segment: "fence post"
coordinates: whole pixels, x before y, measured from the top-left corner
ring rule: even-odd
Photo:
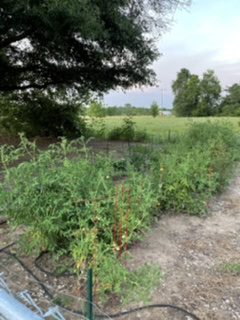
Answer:
[[[88,320],[92,320],[94,319],[93,316],[93,271],[91,267],[89,270],[88,268],[87,283],[87,318]]]
[[[168,140],[170,143],[171,139],[171,130],[168,130]]]

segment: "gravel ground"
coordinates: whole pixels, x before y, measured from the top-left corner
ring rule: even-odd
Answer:
[[[209,205],[209,215],[204,218],[185,216],[166,216],[162,218],[142,243],[132,249],[132,256],[131,267],[139,266],[145,263],[157,263],[165,273],[165,277],[163,283],[153,295],[152,303],[171,303],[182,306],[196,314],[202,320],[235,320],[240,319],[240,274],[236,275],[223,270],[223,265],[227,263],[240,263],[240,174],[238,170],[238,175],[232,182],[230,187],[221,195],[215,198]],[[181,317],[179,312],[168,311],[164,313],[156,312],[149,312],[144,315],[144,319],[189,319],[185,316]],[[143,319],[143,313],[138,316],[127,318],[132,320]]]

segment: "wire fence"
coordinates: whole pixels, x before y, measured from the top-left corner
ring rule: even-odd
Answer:
[[[0,288],[3,288],[3,282],[4,280],[7,286],[7,291],[11,292],[18,300],[23,302],[25,305],[38,314],[42,315],[47,313],[46,310],[53,310],[57,306],[59,311],[63,317],[62,320],[88,319],[85,315],[85,309],[87,304],[90,303],[86,299],[79,296],[72,295],[72,294],[66,291],[60,291],[56,288],[44,282],[29,278],[28,277],[27,282],[31,284],[31,293],[25,290],[24,291],[23,279],[24,275],[21,273],[16,273],[0,263],[0,272],[2,284],[0,280]],[[102,318],[111,319],[111,317],[106,313],[98,306],[94,303],[92,303],[95,315],[96,314]],[[61,301],[69,302],[71,300],[75,306],[75,310],[71,310],[70,308],[57,304]],[[21,270],[25,272],[27,270]],[[45,290],[42,289],[44,286]]]
[[[81,296],[77,296],[68,291],[64,288],[61,289],[46,282],[46,280],[42,280],[30,269],[25,265],[23,261],[16,256],[16,254],[4,249],[0,249],[0,254],[4,254],[15,259],[15,264],[18,264],[19,270],[16,271],[12,270],[14,262],[9,267],[9,263],[7,266],[1,261],[0,266],[0,287],[14,295],[17,299],[22,301],[23,303],[37,314],[41,315],[45,319],[70,320],[86,319],[90,320],[95,319],[111,319],[123,317],[125,319],[139,319],[139,316],[135,317],[130,317],[134,314],[141,312],[141,318],[146,318],[145,311],[148,315],[148,319],[165,319],[189,319],[200,320],[197,316],[181,307],[169,304],[159,304],[142,306],[132,309],[111,314],[109,314],[104,311],[96,304]],[[91,302],[93,309],[93,318],[89,318],[86,314],[86,307]],[[168,309],[174,312],[178,315],[177,318],[168,315]],[[0,320],[10,320],[3,317],[0,311]],[[30,287],[29,291],[24,290]],[[1,306],[1,299],[0,301],[0,308]]]
[[[32,303],[31,307],[35,307],[37,310],[36,304],[41,310],[49,310],[57,305],[58,305],[59,309],[64,316],[64,319],[68,320],[73,319],[86,319],[84,312],[85,306],[87,302],[86,300],[80,297],[76,297],[65,291],[60,291],[58,286],[53,286],[46,282],[46,277],[43,281],[36,275],[25,265],[23,261],[19,259],[16,255],[11,253],[8,251],[2,251],[2,254],[5,254],[5,259],[1,259],[0,270],[3,274],[9,289],[15,296],[19,297],[19,293],[25,292],[25,289],[29,288],[31,292],[31,297],[35,302],[35,306]],[[63,306],[63,302],[71,301],[70,300],[74,302],[76,312],[74,312],[70,309]],[[12,261],[7,261],[7,259],[12,259]],[[61,303],[61,305],[57,304]]]

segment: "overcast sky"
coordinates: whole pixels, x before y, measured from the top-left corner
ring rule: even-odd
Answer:
[[[149,106],[154,99],[164,107],[170,108],[172,105],[173,97],[171,89],[171,83],[176,77],[177,72],[183,67],[187,68],[193,73],[200,75],[208,69],[213,69],[219,78],[223,87],[225,87],[240,81],[240,0],[193,0],[192,6],[186,11],[177,11],[174,18],[174,23],[169,31],[159,39],[158,46],[162,55],[159,60],[154,63],[153,68],[157,74],[159,87],[144,88],[143,90],[137,89],[128,90],[125,94],[121,91],[112,91],[106,96],[104,100],[107,105],[123,105],[128,102],[136,106]]]

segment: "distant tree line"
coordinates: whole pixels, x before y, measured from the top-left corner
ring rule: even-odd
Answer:
[[[240,83],[236,83],[229,87],[226,91],[227,91],[227,95],[223,98],[221,103],[219,107],[219,114],[223,115],[224,116],[240,116]]]
[[[144,115],[150,116],[148,115],[155,117],[162,111],[169,110],[164,108],[160,108],[158,104],[154,101],[151,105],[150,108],[142,107],[136,107],[128,103],[123,106],[104,106],[102,102],[94,100],[86,109],[86,115],[93,117],[117,116],[146,116]]]
[[[225,90],[225,94],[224,94],[219,80],[213,70],[208,70],[200,77],[194,74],[191,74],[189,70],[185,68],[181,69],[172,85],[172,89],[175,96],[173,107],[173,113],[177,116],[187,117],[202,116],[240,116],[240,84],[234,84]]]
[[[123,106],[109,106],[105,108],[107,117],[108,116],[120,116],[124,115],[129,116],[135,116],[140,115],[138,116],[145,115],[151,115],[151,111],[149,108],[141,107],[136,107],[132,105],[129,103],[128,103]]]

